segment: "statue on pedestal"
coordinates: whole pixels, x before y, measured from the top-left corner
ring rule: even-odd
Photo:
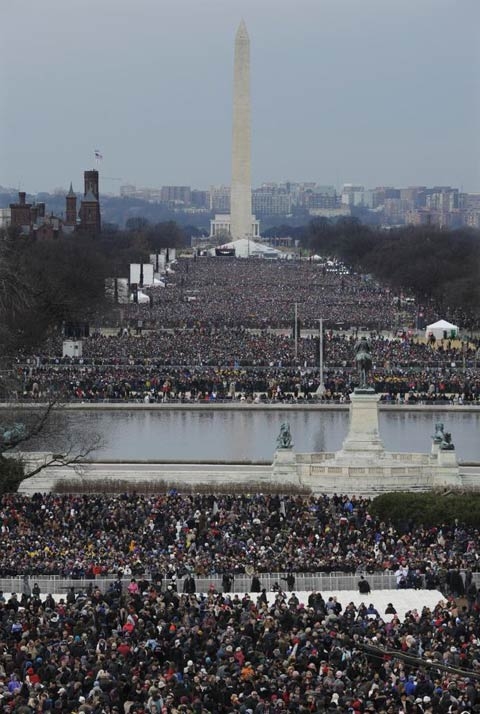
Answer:
[[[437,422],[435,425],[435,432],[433,436],[432,437],[434,444],[440,444],[443,442],[444,438],[444,424],[441,422]]]
[[[26,434],[26,426],[22,423],[14,423],[11,427],[0,427],[0,445],[10,446],[15,445],[19,441],[25,438]]]
[[[443,440],[440,444],[440,449],[443,451],[453,451],[455,448],[454,443],[453,445],[451,433],[445,432],[443,436]]]
[[[370,347],[367,339],[363,337],[355,344],[355,361],[360,377],[360,389],[364,389],[368,388],[368,374],[371,370],[372,366],[372,361]]]
[[[277,438],[277,449],[288,449],[292,448],[293,443],[289,424],[285,422],[281,425],[279,434]]]

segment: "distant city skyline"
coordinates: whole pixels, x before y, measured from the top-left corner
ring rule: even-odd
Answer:
[[[383,0],[262,0],[153,1],[85,0],[77,9],[58,0],[25,0],[2,9],[3,36],[0,51],[0,79],[2,83],[2,112],[0,116],[0,185],[36,193],[70,185],[84,168],[100,168],[102,192],[117,193],[121,183],[139,186],[186,185],[202,188],[230,183],[233,56],[233,39],[241,17],[245,19],[251,39],[252,126],[252,180],[254,187],[270,181],[309,181],[341,187],[345,183],[379,186],[451,185],[467,192],[480,192],[480,48],[475,34],[480,23],[480,4],[475,0],[405,0],[401,3],[387,3]],[[95,165],[95,150],[104,156],[100,164]],[[19,44],[18,27],[24,40]]]

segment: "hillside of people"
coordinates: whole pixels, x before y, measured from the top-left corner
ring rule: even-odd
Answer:
[[[21,591],[0,593],[0,704],[3,712],[60,712],[192,714],[260,714],[282,712],[397,713],[476,712],[480,703],[480,597],[477,589],[478,529],[449,523],[427,528],[396,527],[371,515],[368,499],[341,497],[307,499],[269,496],[231,497],[182,496],[173,493],[161,496],[80,496],[38,495],[31,499],[15,495],[3,495],[0,504],[5,549],[0,564],[1,575],[22,574]],[[356,574],[359,596],[351,599],[318,591],[295,593],[295,578],[306,569],[313,572],[343,569]],[[376,571],[393,573],[397,586],[380,611],[374,603],[379,601],[368,582]],[[60,573],[73,579],[62,594],[45,592],[39,585],[43,573]],[[393,604],[406,587],[416,588],[419,605],[399,614]],[[434,606],[421,606],[423,588],[441,589],[442,597]],[[279,581],[269,594],[262,585],[262,573],[278,569]],[[251,591],[239,593],[234,584],[242,571],[251,575]],[[198,580],[205,575],[213,580],[207,592],[198,592]]]

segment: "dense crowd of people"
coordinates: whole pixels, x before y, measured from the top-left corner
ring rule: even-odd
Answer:
[[[28,573],[77,577],[153,572],[166,573],[174,569],[177,578],[189,573],[199,577],[250,572],[326,572],[337,571],[396,572],[401,566],[421,578],[428,587],[446,583],[447,570],[480,569],[479,532],[452,525],[412,531],[408,523],[402,531],[371,516],[369,499],[350,497],[314,497],[262,495],[250,496],[187,496],[170,493],[166,495],[36,495],[32,498],[16,494],[4,495],[0,503],[0,521],[4,546],[0,554],[0,576]]]
[[[366,277],[339,270],[330,273],[325,266],[306,261],[227,260],[203,258],[179,260],[166,276],[167,287],[150,289],[151,305],[123,304],[121,324],[114,333],[100,326],[82,341],[82,356],[62,357],[63,334],[52,335],[35,355],[16,355],[16,378],[7,396],[22,399],[58,399],[66,401],[209,401],[223,400],[274,401],[310,401],[345,402],[360,379],[355,364],[355,346],[361,330],[370,329],[372,364],[370,380],[385,401],[401,403],[478,403],[480,396],[480,375],[478,345],[449,339],[425,342],[414,337],[412,329],[398,330],[398,326],[415,326],[417,307]],[[323,372],[324,393],[320,395],[320,359],[319,316],[324,317]],[[295,333],[295,302],[299,322]],[[381,333],[382,328],[388,331],[388,338]],[[422,307],[425,320],[427,307]]]
[[[478,568],[479,532],[451,524],[431,529],[405,527],[401,532],[369,515],[369,500],[339,496],[310,498],[265,496],[235,497],[170,495],[75,496],[37,495],[31,499],[12,494],[1,497],[0,518],[4,547],[1,557],[1,572],[27,575],[22,593],[0,595],[0,711],[21,714],[48,712],[107,714],[270,714],[279,712],[408,714],[477,712],[480,706],[480,601],[472,575]],[[262,570],[285,570],[291,586],[296,571],[346,568],[371,572],[393,568],[399,584],[411,574],[447,594],[436,608],[412,610],[400,618],[391,604],[383,613],[367,600],[358,606],[325,593],[311,592],[305,601],[277,586],[273,595],[252,586],[252,594],[230,593],[232,576],[249,565],[261,576]],[[35,573],[91,576],[88,589],[71,587],[63,596],[44,595],[35,581]],[[197,595],[194,578],[201,574],[224,572],[223,586]],[[94,578],[105,572],[115,576],[103,591]],[[182,569],[188,574],[179,588]],[[362,580],[365,596],[372,597]]]
[[[66,401],[141,400],[156,402],[166,400],[219,400],[244,398],[277,401],[297,399],[310,400],[318,398],[319,376],[319,337],[305,337],[295,340],[292,335],[254,334],[248,331],[211,331],[196,329],[154,332],[132,335],[123,330],[117,335],[96,334],[84,340],[82,358],[62,357],[62,342],[60,336],[50,340],[42,353],[33,357],[19,357],[17,365],[17,398],[59,398]],[[435,346],[417,341],[406,336],[392,339],[373,335],[370,341],[372,359],[372,385],[389,400],[431,403],[454,400],[465,404],[478,402],[480,395],[480,369],[476,365],[476,347],[473,343],[463,348],[448,341]],[[354,361],[356,339],[354,335],[339,335],[328,331],[324,341],[324,401],[344,402],[359,380]]]
[[[373,605],[359,605],[313,591],[305,604],[294,594],[277,593],[272,603],[263,596],[248,595],[177,593],[173,589],[161,592],[153,582],[144,582],[142,590],[134,580],[125,589],[119,581],[103,592],[98,586],[76,593],[73,588],[59,601],[37,592],[19,597],[0,598],[0,711],[21,714],[45,712],[108,714],[269,714],[276,713],[419,714],[478,712],[480,700],[480,619],[478,608],[459,605],[452,599],[440,601],[434,609],[424,608],[408,611],[403,619],[397,616],[392,606],[380,614]]]
[[[480,598],[473,573],[480,572],[480,530],[454,522],[430,528],[405,523],[396,527],[371,515],[369,499],[351,496],[186,496],[173,492],[151,495],[6,494],[0,497],[0,577],[23,576],[23,593],[0,595],[0,711],[15,714],[50,712],[100,714],[275,714],[279,712],[367,714],[448,714],[480,711]],[[17,356],[18,399],[182,401],[227,399],[308,401],[320,398],[318,317],[325,319],[323,400],[345,402],[359,379],[353,363],[356,335],[339,334],[338,327],[374,330],[370,380],[386,401],[478,403],[480,396],[480,374],[476,364],[476,346],[459,347],[445,338],[441,345],[424,344],[404,335],[393,340],[377,336],[382,329],[391,331],[400,323],[414,325],[416,309],[369,279],[343,271],[333,273],[311,262],[181,260],[167,277],[167,287],[150,290],[150,305],[124,305],[122,326],[117,335],[95,334],[84,340],[82,358],[63,358],[61,339],[51,339],[37,356]],[[419,608],[400,618],[393,607],[379,613],[373,605],[348,603],[313,591],[304,603],[278,586],[270,599],[261,587],[262,573],[283,573],[291,591],[299,573],[394,573],[398,587],[440,589],[447,598],[434,609]],[[71,587],[63,597],[44,596],[32,581],[42,575],[89,580],[88,589]],[[251,576],[251,594],[230,593],[235,576]],[[311,336],[293,338],[294,302],[303,328],[310,328]],[[223,584],[197,595],[196,581],[207,577]],[[113,580],[105,591],[98,587],[102,575]],[[361,579],[361,591],[370,598],[370,586]],[[271,332],[274,327],[290,331],[288,335]]]
[[[345,271],[329,272],[325,266],[307,261],[274,261],[254,259],[222,259],[206,258],[179,260],[168,275],[166,287],[146,290],[152,297],[151,304],[134,304],[124,307],[124,316],[157,327],[227,327],[280,328],[291,327],[294,321],[294,303],[298,305],[298,316],[305,327],[317,328],[319,316],[324,318],[326,326],[333,327],[339,324],[377,330],[388,329],[395,324],[398,309],[389,290],[380,286],[369,278]],[[413,325],[415,308],[405,304],[402,310],[409,315],[408,319]]]
[[[280,367],[296,365],[319,367],[319,343],[318,332],[296,340],[293,334],[281,334],[258,331],[238,330],[177,329],[166,331],[148,331],[138,335],[122,329],[117,335],[98,333],[82,340],[82,357],[62,357],[62,338],[58,335],[46,343],[35,361],[38,365],[61,364],[79,364],[89,366],[137,365],[174,366],[215,366]],[[438,343],[426,343],[405,335],[394,338],[373,335],[368,339],[374,368],[387,370],[417,368],[443,369],[474,364],[477,347],[472,343],[463,345],[447,340]],[[354,366],[355,347],[357,340],[354,334],[326,332],[323,342],[324,362],[335,368]]]

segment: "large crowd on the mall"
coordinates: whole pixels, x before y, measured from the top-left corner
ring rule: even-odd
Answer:
[[[158,327],[193,327],[198,326],[239,328],[290,328],[294,320],[294,306],[297,302],[299,316],[304,326],[317,329],[319,318],[323,317],[327,326],[341,324],[345,327],[354,326],[377,330],[388,329],[396,320],[398,308],[390,291],[364,276],[343,271],[328,272],[326,267],[309,261],[296,261],[248,259],[180,259],[167,275],[167,286],[146,291],[152,296],[152,304],[130,304],[124,312],[130,318],[143,320],[143,324]],[[410,305],[404,305],[403,310],[413,317],[415,309]]]
[[[323,401],[345,402],[360,379],[353,361],[358,334],[371,333],[372,370],[371,381],[386,401],[477,403],[480,397],[480,372],[477,368],[477,344],[455,342],[448,338],[424,344],[407,327],[415,326],[418,309],[412,302],[375,283],[368,277],[309,261],[273,261],[253,259],[184,258],[176,262],[166,275],[166,287],[145,288],[152,298],[148,305],[132,303],[121,306],[121,318],[113,331],[99,325],[82,342],[82,356],[62,357],[62,335],[51,336],[35,355],[18,355],[16,366],[18,378],[10,396],[22,399],[56,399],[76,401],[126,400],[152,402],[169,400],[214,402],[218,400],[273,401],[319,400],[319,318],[324,319]],[[431,307],[422,307],[424,321]],[[299,322],[295,336],[295,312]]]
[[[480,603],[471,570],[477,570],[478,532],[451,524],[437,528],[396,529],[369,516],[369,501],[361,498],[237,497],[227,496],[131,495],[87,497],[49,495],[27,499],[17,495],[2,496],[0,516],[5,547],[1,569],[25,574],[21,593],[0,595],[0,710],[12,714],[47,712],[106,714],[275,714],[279,712],[363,714],[460,714],[480,710]],[[400,617],[392,604],[378,612],[367,593],[361,605],[314,590],[301,600],[291,588],[267,594],[260,584],[264,569],[288,568],[287,581],[299,569],[336,567],[344,563],[356,570],[396,569],[399,586],[414,573],[416,586],[440,587],[445,597],[432,609],[420,606]],[[54,597],[42,592],[34,577],[41,572],[85,573],[93,567],[89,586],[70,587]],[[254,566],[251,593],[232,593],[232,577],[249,563]],[[219,586],[198,594],[195,578],[205,572],[229,575]],[[107,571],[114,576],[106,587],[94,576]]]
[[[18,359],[17,370],[20,386],[16,396],[27,399],[58,398],[68,401],[137,400],[149,401],[251,399],[275,401],[316,399],[319,385],[319,336],[299,337],[269,333],[254,334],[243,330],[208,330],[199,328],[190,330],[154,331],[132,334],[126,329],[114,335],[96,334],[83,340],[81,358],[62,357],[62,340],[59,336],[48,341],[41,355]],[[463,347],[445,339],[442,344],[419,342],[405,334],[392,339],[376,335],[369,341],[372,357],[372,383],[385,399],[427,403],[447,401],[474,403],[480,398],[480,371],[477,367],[476,346],[472,343]],[[344,402],[358,381],[354,360],[356,336],[327,331],[324,340],[324,401]]]

